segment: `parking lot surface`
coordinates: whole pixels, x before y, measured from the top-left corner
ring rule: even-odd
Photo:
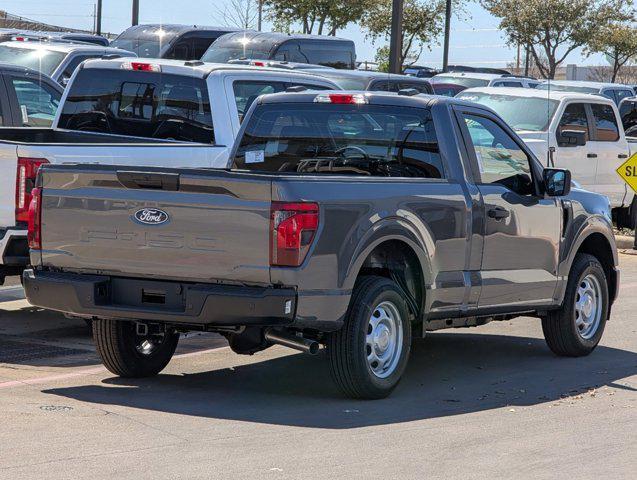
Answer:
[[[5,479],[254,478],[292,479],[359,478],[554,478],[558,477],[632,479],[637,455],[637,297],[637,256],[621,255],[622,288],[600,346],[588,358],[555,358],[544,344],[539,320],[527,318],[492,323],[484,327],[434,333],[416,342],[405,378],[389,399],[363,402],[345,399],[332,384],[324,356],[310,357],[277,347],[250,357],[234,355],[216,335],[191,335],[181,340],[177,356],[159,377],[139,380],[117,379],[100,365],[85,323],[28,306],[15,279],[0,290],[0,478]]]

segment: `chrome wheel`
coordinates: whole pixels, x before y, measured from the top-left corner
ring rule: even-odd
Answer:
[[[392,302],[386,301],[375,307],[367,325],[366,340],[366,348],[367,360],[369,367],[375,376],[379,378],[387,378],[394,372],[399,362],[401,356],[403,340],[403,335],[402,320],[398,308]]]
[[[592,338],[596,333],[600,324],[602,312],[602,308],[601,287],[597,278],[593,275],[589,274],[581,280],[578,286],[575,299],[575,322],[576,328],[579,334],[583,339],[588,340]]]

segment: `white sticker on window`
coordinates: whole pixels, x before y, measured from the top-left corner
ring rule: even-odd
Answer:
[[[20,105],[21,109],[22,119],[24,124],[28,124],[29,120],[27,108],[25,105]]]
[[[245,154],[245,163],[248,164],[259,163],[263,163],[264,161],[264,151],[262,150],[259,150],[255,151],[246,151]]]

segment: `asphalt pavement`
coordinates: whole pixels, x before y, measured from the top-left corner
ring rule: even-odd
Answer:
[[[16,284],[0,288],[0,479],[354,479],[511,479],[515,478],[632,479],[637,477],[637,301],[637,256],[621,255],[622,287],[600,346],[589,357],[574,359],[557,358],[546,348],[538,319],[522,318],[476,328],[439,332],[416,342],[406,376],[390,398],[378,401],[354,401],[344,398],[332,384],[324,356],[310,357],[277,347],[250,357],[234,355],[217,335],[191,335],[181,340],[177,356],[156,379],[120,380],[100,366],[85,323],[28,306]]]

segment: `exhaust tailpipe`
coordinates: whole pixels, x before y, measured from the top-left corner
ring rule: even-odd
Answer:
[[[316,355],[319,350],[319,343],[316,341],[307,339],[279,331],[267,330],[264,335],[265,339],[270,343],[284,346],[307,353],[311,355]]]

